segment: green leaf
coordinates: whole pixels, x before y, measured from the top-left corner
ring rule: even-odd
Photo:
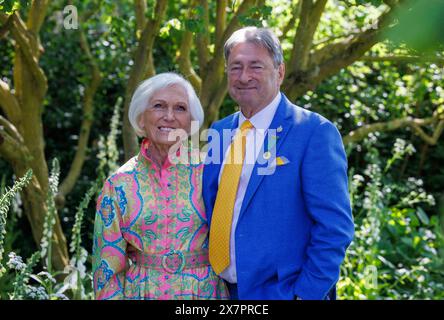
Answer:
[[[421,207],[418,207],[416,213],[421,222],[426,225],[429,225],[430,221],[429,217],[428,216],[425,212]]]

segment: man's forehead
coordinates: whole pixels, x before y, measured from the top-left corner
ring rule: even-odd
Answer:
[[[232,49],[228,58],[228,63],[236,63],[248,61],[249,62],[262,62],[266,59],[273,60],[270,54],[266,48],[258,44],[247,42],[243,42],[235,45]]]

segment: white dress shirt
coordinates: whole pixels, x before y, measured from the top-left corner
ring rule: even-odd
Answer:
[[[257,158],[263,145],[266,133],[273,119],[281,98],[281,94],[279,91],[278,93],[271,103],[248,120],[240,111],[238,128],[240,128],[244,121],[249,120],[255,128],[249,130],[246,136],[246,152],[243,165],[234,206],[230,240],[230,264],[220,275],[222,278],[231,283],[237,283],[236,259],[235,252],[235,232],[242,204],[249,181]],[[223,161],[219,175],[219,183],[225,164],[225,160]],[[224,160],[230,150],[230,146],[226,152],[224,158]]]

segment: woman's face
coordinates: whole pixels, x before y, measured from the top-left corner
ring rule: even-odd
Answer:
[[[187,93],[183,87],[179,85],[173,85],[156,91],[148,102],[149,108],[139,117],[139,125],[145,132],[148,139],[154,144],[161,146],[172,146],[178,139],[178,137],[183,137],[184,132],[189,133],[191,126],[191,116]]]

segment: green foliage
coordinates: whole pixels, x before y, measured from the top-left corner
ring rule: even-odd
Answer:
[[[387,32],[387,37],[396,43],[406,43],[408,46],[422,54],[427,53],[432,53],[438,49],[442,49],[444,45],[444,35],[442,31],[444,27],[444,22],[442,18],[444,14],[444,2],[440,0],[429,0],[425,1],[409,0],[397,13],[397,18],[399,22],[394,28]]]
[[[0,0],[0,11],[2,11],[8,14],[20,9],[25,8],[29,5],[30,1],[28,0],[18,0],[20,1],[14,0]]]
[[[426,193],[422,186],[422,180],[411,177],[404,182],[389,174],[387,170],[396,161],[412,150],[398,139],[394,145],[393,156],[384,164],[378,151],[373,145],[375,140],[368,139],[365,143],[368,149],[368,166],[362,175],[351,172],[350,191],[355,215],[356,231],[355,238],[348,250],[345,261],[341,268],[342,277],[338,285],[338,294],[343,299],[443,299],[444,288],[443,258],[438,250],[444,243],[438,217],[429,218],[420,205],[435,206],[434,198]]]
[[[13,292],[9,298],[13,300],[25,299],[29,297],[33,297],[34,291],[28,285],[30,279],[32,275],[31,273],[33,268],[38,262],[40,258],[40,253],[38,252],[34,253],[27,261],[26,263],[23,263],[22,258],[18,256],[12,251],[9,255],[8,268],[16,270],[16,276],[15,280],[13,284],[14,288]],[[40,291],[41,295],[44,293]],[[44,296],[45,298],[48,296]]]
[[[73,292],[73,298],[78,300],[92,298],[92,278],[91,273],[86,271],[85,263],[88,256],[87,250],[81,246],[82,241],[81,232],[85,211],[90,201],[97,191],[97,184],[94,184],[86,193],[76,212],[75,221],[72,232],[72,239],[70,245],[70,251],[73,256],[70,262],[69,273],[64,283],[69,285]],[[88,285],[88,290],[84,287]]]
[[[57,215],[57,211],[54,199],[58,191],[59,180],[60,170],[60,166],[56,157],[52,162],[52,168],[51,173],[49,179],[49,188],[47,196],[46,203],[48,211],[45,217],[43,233],[40,246],[41,248],[41,258],[45,260],[47,270],[51,275],[52,269],[52,247],[53,227],[55,223]]]
[[[14,196],[24,188],[31,181],[32,177],[32,170],[28,170],[24,177],[23,177],[14,183],[13,187],[8,190],[3,194],[1,195],[0,202],[0,279],[5,271],[4,267],[1,263],[3,259],[3,254],[4,250],[3,248],[4,240],[6,233],[6,222],[7,216],[11,202]]]

